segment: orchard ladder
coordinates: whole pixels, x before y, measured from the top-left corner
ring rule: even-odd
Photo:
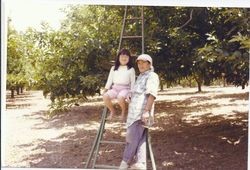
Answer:
[[[122,44],[122,43],[124,40],[141,39],[141,52],[143,55],[144,51],[144,7],[142,6],[136,8],[141,8],[140,11],[141,15],[139,16],[131,17],[127,17],[128,13],[128,6],[125,6],[125,10],[124,14],[122,28],[119,43],[118,51],[120,51]],[[125,32],[125,27],[128,25],[130,25],[134,23],[130,21],[134,21],[141,24],[141,34],[139,35],[126,35]],[[130,8],[134,8],[136,7],[132,7]]]
[[[139,17],[127,17],[128,11],[128,6],[125,6],[125,10],[123,19],[122,30],[120,36],[119,46],[119,50],[117,51],[120,51],[122,44],[123,41],[126,40],[137,39],[141,39],[141,53],[144,53],[144,10],[143,6],[136,8],[141,8],[141,16]],[[102,140],[103,136],[105,132],[105,126],[107,119],[106,120],[107,116],[108,110],[105,106],[102,112],[102,116],[99,129],[98,130],[88,158],[85,164],[85,168],[100,169],[119,169],[118,164],[117,166],[105,165],[98,164],[96,163],[98,154],[99,154],[100,144],[126,144],[125,142],[115,141],[110,141]],[[139,35],[125,35],[125,30],[126,24],[131,24],[131,21],[140,21],[141,25],[141,34]],[[148,132],[149,130],[150,129],[146,129],[147,142],[147,161],[148,163],[148,158],[150,159],[151,163],[152,164],[150,169],[156,170],[156,167],[153,153],[151,143],[151,138]],[[136,6],[132,7],[135,8],[135,7]],[[127,22],[130,21],[130,23]]]

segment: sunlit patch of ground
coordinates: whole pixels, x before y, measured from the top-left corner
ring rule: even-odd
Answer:
[[[231,87],[202,87],[203,92],[197,93],[197,88],[186,88],[176,87],[159,92],[156,103],[155,114],[156,125],[149,131],[152,138],[152,145],[158,169],[246,169],[247,165],[247,149],[249,89],[242,90],[241,88]],[[15,99],[10,99],[7,95],[7,110],[2,117],[3,118],[4,126],[2,137],[4,157],[2,166],[7,167],[57,168],[83,168],[86,161],[100,123],[103,106],[102,97],[98,96],[90,97],[88,102],[80,104],[64,114],[60,114],[49,119],[45,113],[48,108],[49,100],[43,98],[42,92],[31,91],[19,96]],[[124,145],[106,145],[102,144],[100,148],[99,155],[97,159],[98,164],[118,165],[120,163]],[[116,119],[106,123],[103,140],[125,141],[125,124]],[[115,106],[118,114],[120,113],[120,109],[116,102]]]

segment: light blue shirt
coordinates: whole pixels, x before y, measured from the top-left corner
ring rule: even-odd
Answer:
[[[129,104],[127,121],[126,126],[128,127],[134,123],[136,121],[141,119],[141,116],[144,110],[147,103],[148,95],[149,94],[153,95],[156,99],[159,85],[159,79],[158,75],[154,72],[150,70],[140,74],[137,79],[132,90],[132,93],[131,100]],[[150,112],[153,117],[154,112],[154,103],[150,111]]]

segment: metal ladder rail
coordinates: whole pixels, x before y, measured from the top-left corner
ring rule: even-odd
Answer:
[[[95,168],[99,168],[112,169],[116,169],[120,168],[118,166],[114,166],[106,165],[96,164],[96,161],[100,145],[101,144],[126,144],[126,142],[114,141],[110,141],[102,140],[104,132],[105,126],[106,120],[107,122],[106,118],[107,114],[104,116],[104,120],[103,123],[100,127],[101,130],[100,133],[97,143],[95,155],[94,156],[92,168],[94,169]]]
[[[97,144],[99,140],[102,129],[100,129],[104,126],[103,125],[106,118],[107,112],[107,107],[106,107],[103,109],[102,116],[99,129],[98,130],[96,137],[93,144],[88,158],[85,164],[85,168],[88,168],[92,158],[94,152],[97,152],[96,149]]]
[[[141,48],[141,52],[144,53],[144,8],[145,7],[141,6],[141,16],[139,17],[127,18],[127,16],[128,6],[125,6],[125,10],[123,19],[122,30],[120,36],[118,51],[120,51],[121,50],[122,40],[127,39],[136,39],[141,38],[142,45]],[[132,36],[124,35],[124,29],[126,25],[126,21],[128,21],[129,20],[141,20],[141,35],[136,35]]]
[[[97,141],[96,151],[93,159],[93,163],[92,167],[94,170],[95,166],[97,157],[100,145],[100,142],[103,136],[105,126],[107,113],[106,111],[105,114],[103,117],[104,121],[103,119],[101,126],[100,124],[100,134]]]
[[[90,154],[87,161],[86,160],[85,168],[88,168],[92,158],[93,158],[93,154],[95,153],[92,165],[92,168],[97,168],[114,169],[118,169],[118,167],[117,166],[101,165],[96,165],[96,160],[98,153],[100,144],[103,143],[123,144],[125,144],[125,142],[105,141],[103,140],[102,142],[101,138],[102,140],[103,131],[105,127],[107,112],[107,108],[105,107],[102,114],[102,117],[99,129],[98,130],[96,137],[91,149]],[[146,129],[146,144],[148,151],[148,153],[147,153],[151,161],[152,165],[152,169],[155,170],[156,170],[156,167],[153,153],[151,143],[151,137],[148,132],[149,129]]]
[[[106,120],[108,109],[107,111],[107,107],[106,107],[103,109],[102,116],[100,124],[95,140],[93,144],[88,158],[85,165],[85,168],[87,168],[91,167],[92,169],[99,168],[116,169],[120,168],[116,166],[101,165],[97,165],[96,162],[98,154],[99,148],[100,148],[100,144],[104,143],[119,144],[125,144],[125,142],[110,141],[102,140],[102,139],[104,132]],[[90,163],[92,160],[92,164],[90,167]]]
[[[119,43],[118,52],[121,50],[122,41],[123,37],[122,39],[124,32],[124,30],[126,22],[127,10],[127,6],[125,6],[125,10],[123,19],[122,30],[121,31]]]
[[[153,170],[156,170],[156,165],[153,152],[151,142],[151,137],[149,133],[149,129],[146,128],[146,144],[148,151],[149,156],[151,161],[152,167]]]

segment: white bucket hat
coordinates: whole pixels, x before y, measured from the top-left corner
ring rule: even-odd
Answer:
[[[149,62],[151,66],[150,67],[152,71],[153,69],[153,62],[151,56],[150,56],[147,54],[142,54],[138,56],[136,60],[136,62],[139,60],[148,61]]]

